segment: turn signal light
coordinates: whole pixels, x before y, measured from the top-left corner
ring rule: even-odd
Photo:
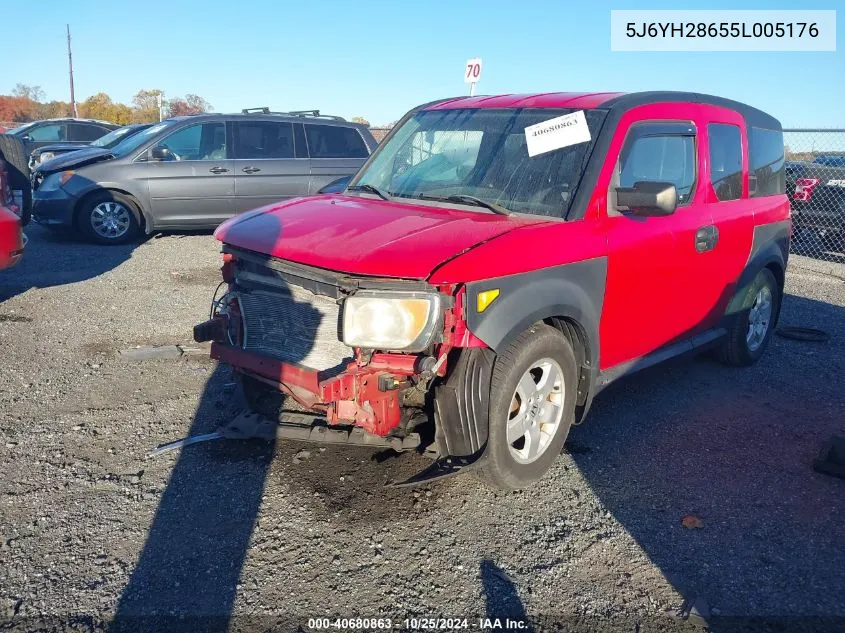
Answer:
[[[484,312],[489,306],[500,294],[500,289],[491,289],[478,293],[477,298],[477,312],[480,313]]]

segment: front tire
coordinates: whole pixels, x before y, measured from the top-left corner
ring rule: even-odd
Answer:
[[[764,268],[757,275],[747,289],[743,303],[747,308],[737,314],[726,339],[716,351],[716,357],[723,363],[734,366],[751,366],[762,356],[769,344],[779,313],[781,301],[781,289],[770,269]]]
[[[84,200],[76,220],[77,228],[90,241],[101,244],[110,245],[122,244],[135,240],[140,232],[140,213],[134,202],[128,197],[116,192],[104,191],[93,195]]]
[[[534,325],[521,335],[501,354],[497,356],[492,374],[489,414],[489,437],[479,472],[488,483],[503,489],[520,489],[540,479],[548,470],[561,451],[574,418],[577,388],[577,365],[574,352],[568,339],[559,330],[541,323]]]

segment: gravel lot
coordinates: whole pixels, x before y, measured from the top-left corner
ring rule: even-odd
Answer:
[[[422,457],[407,455],[377,463],[372,450],[245,442],[210,442],[149,459],[150,448],[183,436],[212,430],[241,406],[229,370],[202,357],[127,363],[116,352],[133,345],[190,343],[191,326],[207,315],[209,299],[219,279],[218,246],[210,235],[168,235],[133,247],[106,248],[77,243],[32,226],[28,251],[20,265],[0,275],[0,628],[52,630],[42,617],[72,618],[74,630],[99,630],[118,613],[126,630],[253,630],[291,630],[291,617],[338,616],[390,617],[400,624],[405,616],[547,616],[579,629],[658,630],[695,627],[671,615],[685,598],[707,607],[715,627],[730,616],[796,616],[845,618],[845,481],[814,473],[810,464],[829,435],[845,435],[845,265],[793,258],[781,324],[823,327],[832,337],[825,345],[776,338],[764,360],[752,369],[731,370],[704,359],[676,363],[618,383],[600,396],[586,424],[573,430],[567,450],[547,477],[530,491],[494,493],[469,474],[412,491],[384,489],[383,484],[428,465]],[[682,527],[682,516],[700,517],[700,529]]]

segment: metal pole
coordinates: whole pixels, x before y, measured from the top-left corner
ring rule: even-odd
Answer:
[[[470,96],[473,97],[475,96],[475,89],[476,83],[474,82],[473,81],[470,85]]]
[[[71,38],[69,24],[67,24],[67,39],[68,51],[69,71],[70,91],[71,111],[73,117],[78,117],[78,112],[75,97],[72,60],[71,43]]]

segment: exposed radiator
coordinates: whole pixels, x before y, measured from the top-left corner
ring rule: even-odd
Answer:
[[[288,362],[323,371],[337,369],[352,359],[352,350],[339,340],[339,305],[331,298],[314,294],[304,288],[288,285],[286,289],[272,290],[255,289],[238,291],[245,330],[244,350],[261,353]]]

